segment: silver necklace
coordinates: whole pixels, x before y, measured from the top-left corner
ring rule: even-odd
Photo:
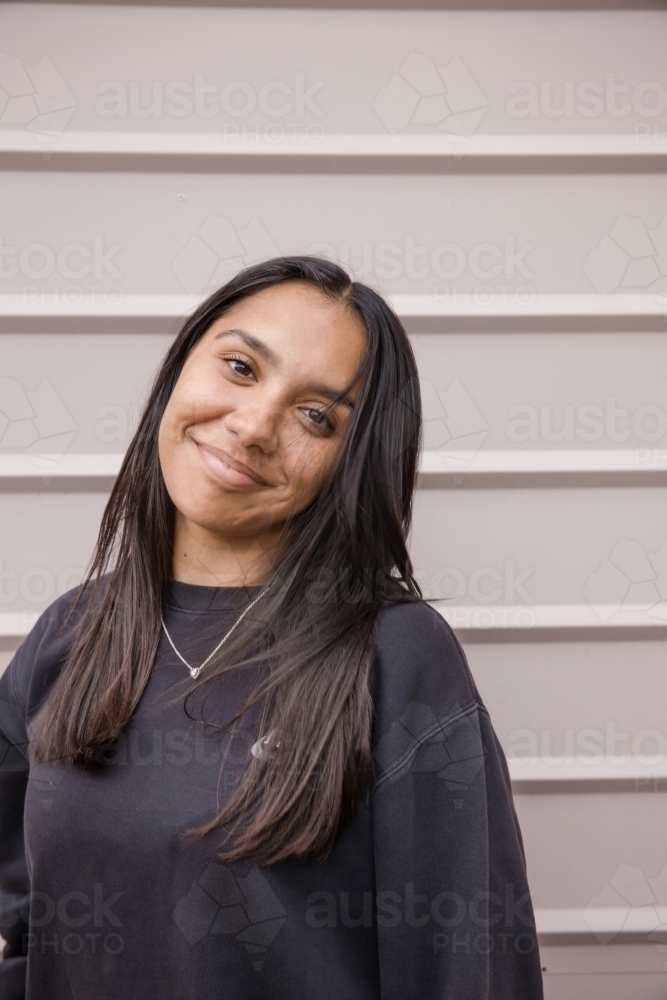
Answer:
[[[178,650],[175,645],[166,627],[163,616],[161,619],[162,627],[169,642],[176,655],[188,669],[192,678],[196,678],[203,669],[218,651],[241,622],[245,616],[267,591],[270,587],[267,587],[247,606],[234,624],[205,660],[199,666],[195,667],[188,663]]]

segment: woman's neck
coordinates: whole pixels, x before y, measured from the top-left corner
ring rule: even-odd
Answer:
[[[253,536],[221,536],[186,519],[179,513],[176,520],[172,572],[174,579],[186,583],[206,586],[225,587],[248,586],[264,583],[274,564],[277,552],[277,534]]]

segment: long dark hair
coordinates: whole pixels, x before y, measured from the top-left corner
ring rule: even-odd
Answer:
[[[230,834],[224,860],[251,857],[263,865],[291,858],[324,857],[358,806],[360,793],[372,778],[371,732],[373,707],[370,689],[374,624],[382,602],[421,600],[406,546],[421,438],[421,408],[415,359],[404,328],[388,304],[372,289],[355,281],[338,265],[313,256],[281,257],[246,268],[204,302],[185,323],[163,361],[105,510],[92,563],[76,599],[89,592],[65,664],[44,708],[31,750],[35,760],[66,760],[87,767],[100,767],[100,756],[125,728],[148,682],[160,638],[162,606],[171,580],[175,509],[165,487],[158,456],[158,432],[163,413],[189,353],[212,324],[236,303],[283,281],[305,281],[356,313],[366,331],[367,349],[359,371],[361,389],[330,473],[313,503],[285,524],[283,551],[268,581],[269,591],[202,674],[190,693],[227,671],[253,667],[260,677],[245,710],[258,705],[262,733],[281,734],[275,753],[252,758],[242,781],[227,805],[195,834],[223,828]]]

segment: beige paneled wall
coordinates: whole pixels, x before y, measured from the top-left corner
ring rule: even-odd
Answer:
[[[158,363],[185,312],[246,262],[281,253],[320,252],[336,257],[391,298],[409,328],[422,379],[427,434],[410,547],[424,591],[458,629],[510,763],[542,936],[547,1000],[656,1000],[667,992],[667,953],[657,930],[667,918],[667,852],[664,835],[667,783],[667,525],[665,514],[667,475],[667,187],[667,11],[643,10],[350,10],[21,3],[2,6],[0,74],[0,669],[45,605],[81,578],[108,491]]]
[[[200,294],[256,253],[320,251],[334,254],[386,292],[428,295],[437,304],[531,304],[537,294],[586,294],[642,291],[643,272],[657,295],[666,294],[663,274],[666,233],[663,177],[659,174],[548,174],[549,160],[540,163],[540,173],[465,173],[465,143],[451,145],[441,136],[430,137],[462,156],[449,165],[446,175],[396,173],[393,162],[376,164],[391,174],[351,174],[330,161],[323,166],[334,174],[166,173],[47,172],[40,156],[37,170],[7,174],[3,204],[3,292],[24,294],[27,303],[45,301],[56,291],[75,303],[79,292],[112,304],[122,294]],[[261,169],[282,169],[276,157]],[[628,276],[632,257],[622,248],[640,254]],[[48,163],[59,164],[57,143]],[[514,168],[525,169],[525,163],[514,157]],[[47,246],[47,257],[31,247]],[[65,131],[61,143],[73,141]],[[104,132],[99,142],[112,140]]]
[[[626,133],[642,122],[661,121],[653,112],[660,98],[664,57],[661,11],[472,11],[264,10],[135,6],[33,5],[39,16],[29,14],[24,4],[9,5],[2,20],[27,70],[48,54],[74,98],[57,102],[77,110],[67,123],[68,129],[154,131],[218,131],[226,124],[267,126],[273,123],[306,127],[318,122],[327,133],[385,133],[389,127],[436,132],[434,104],[416,110],[417,98],[450,94],[450,115],[471,115],[469,120],[450,123],[451,131],[473,128],[484,133]],[[400,82],[391,80],[412,56]]]

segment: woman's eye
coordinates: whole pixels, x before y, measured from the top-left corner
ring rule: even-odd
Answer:
[[[254,374],[250,365],[246,362],[239,358],[226,358],[225,360],[235,374],[245,377]]]
[[[325,411],[319,410],[315,408],[308,408],[304,410],[308,415],[310,420],[319,428],[333,431],[334,427],[330,420],[327,417]]]

